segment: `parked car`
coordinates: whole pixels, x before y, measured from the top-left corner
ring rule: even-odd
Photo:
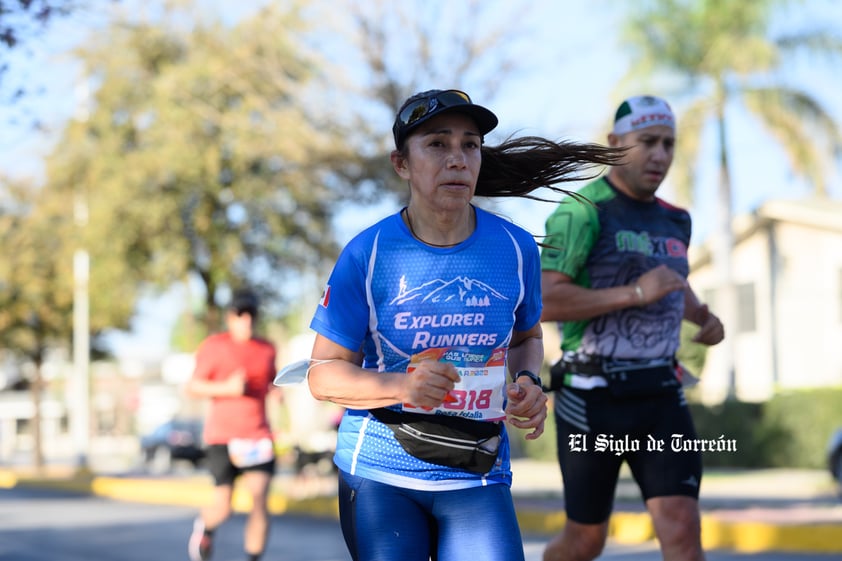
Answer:
[[[163,424],[141,438],[141,450],[144,467],[150,472],[158,474],[171,472],[179,461],[189,463],[195,469],[199,466],[204,457],[202,434],[203,422],[197,419],[180,419],[176,418]]]
[[[833,477],[842,490],[842,427],[840,427],[832,435],[828,444],[828,451],[827,455],[828,459],[828,467]]]

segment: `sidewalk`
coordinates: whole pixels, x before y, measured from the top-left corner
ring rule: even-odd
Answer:
[[[720,471],[708,470],[703,479],[701,496],[703,545],[707,549],[724,549],[745,552],[781,551],[795,552],[842,553],[842,503],[828,473],[818,470],[775,470]],[[38,476],[23,471],[0,467],[0,487],[35,486],[89,493],[120,500],[199,507],[207,501],[212,487],[210,478],[202,472],[162,478],[139,475],[109,475],[102,473],[78,474],[71,468],[57,466]],[[523,533],[535,535],[548,535],[559,531],[564,525],[563,495],[560,475],[556,463],[516,460],[513,467],[514,475],[513,493]],[[269,507],[274,514],[295,513],[332,517],[337,516],[335,475],[317,474],[298,476],[281,472],[274,478]],[[617,490],[617,497],[609,531],[612,538],[623,543],[642,543],[655,538],[652,526],[633,481],[624,473]],[[249,500],[244,493],[235,492],[235,510],[247,511]]]

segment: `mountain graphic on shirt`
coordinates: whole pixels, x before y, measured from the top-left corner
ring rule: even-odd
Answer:
[[[480,281],[463,277],[457,277],[452,280],[446,281],[439,279],[431,281],[408,291],[403,277],[401,281],[399,295],[390,302],[394,305],[401,305],[411,301],[431,302],[435,303],[459,301],[470,307],[485,307],[490,306],[493,299],[500,300],[507,300],[506,297],[486,284]]]

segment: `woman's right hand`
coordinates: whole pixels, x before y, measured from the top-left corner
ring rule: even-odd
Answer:
[[[431,360],[424,360],[414,365],[414,370],[406,375],[404,402],[419,407],[433,408],[442,405],[446,397],[460,379],[458,372],[453,364],[445,362],[439,362]]]

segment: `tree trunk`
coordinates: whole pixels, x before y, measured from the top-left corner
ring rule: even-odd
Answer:
[[[205,315],[204,319],[207,334],[210,335],[220,330],[221,318],[220,313],[215,300],[215,296],[217,288],[217,284],[212,280],[210,275],[203,272],[200,276],[203,282],[205,290]]]

